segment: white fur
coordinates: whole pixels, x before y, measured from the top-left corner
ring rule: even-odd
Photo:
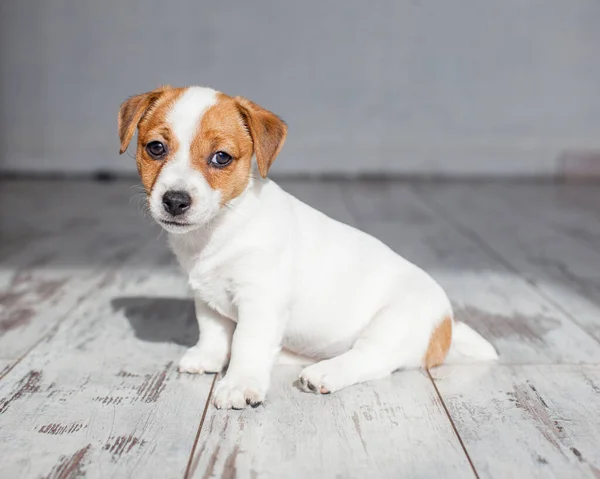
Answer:
[[[220,192],[212,189],[202,174],[191,167],[190,154],[190,145],[198,129],[202,116],[207,109],[217,102],[217,92],[213,89],[201,87],[190,87],[175,104],[167,116],[167,121],[172,131],[176,132],[179,145],[175,156],[162,169],[153,188],[149,203],[151,212],[155,218],[167,231],[181,233],[195,228],[187,226],[175,226],[161,222],[170,220],[165,213],[162,203],[163,196],[168,190],[179,191],[186,191],[192,196],[193,200],[190,210],[186,215],[186,224],[205,224],[216,214],[220,207],[221,199]]]
[[[152,213],[160,220],[163,214],[159,200],[167,188],[189,189],[196,209],[186,216],[187,228],[170,228],[170,244],[189,277],[189,283],[194,292],[201,339],[182,359],[179,365],[181,371],[193,373],[219,371],[229,363],[228,371],[215,390],[215,405],[220,408],[240,408],[263,401],[269,386],[270,372],[282,346],[288,351],[287,362],[306,363],[320,361],[305,368],[300,374],[300,387],[319,393],[332,392],[356,383],[385,376],[397,369],[421,367],[433,331],[444,318],[452,316],[451,305],[442,288],[425,272],[398,255],[378,240],[356,229],[331,219],[291,196],[270,180],[251,181],[246,191],[226,208],[218,208],[218,193],[212,191],[201,175],[190,167],[188,145],[204,112],[215,94],[205,89],[190,89],[175,105],[168,119],[182,145],[176,159],[164,167],[152,196]],[[483,359],[495,357],[494,348],[482,338],[469,333],[470,329],[464,325],[454,331],[466,333],[467,340],[462,342],[462,355]]]
[[[447,357],[444,363],[451,364],[469,363],[473,361],[494,360],[498,359],[497,353],[493,346],[475,331],[465,324],[458,321],[454,323],[452,344]]]

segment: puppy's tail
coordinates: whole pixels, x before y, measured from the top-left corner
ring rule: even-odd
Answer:
[[[486,361],[494,361],[498,359],[498,354],[492,344],[485,339],[478,333],[463,322],[455,321],[453,325],[451,346],[445,361],[446,364],[455,364]]]

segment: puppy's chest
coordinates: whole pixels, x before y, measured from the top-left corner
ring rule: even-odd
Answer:
[[[189,282],[193,290],[195,296],[199,298],[203,301],[210,307],[222,315],[231,319],[237,322],[237,308],[233,291],[233,281],[226,268],[213,267],[202,265],[196,265],[190,273]]]
[[[233,292],[234,288],[233,271],[231,267],[227,250],[223,250],[219,253],[203,257],[199,254],[197,245],[183,242],[178,242],[176,237],[171,244],[173,250],[180,264],[188,274],[188,282],[193,291],[194,295],[220,314],[237,322],[237,306],[236,298]]]

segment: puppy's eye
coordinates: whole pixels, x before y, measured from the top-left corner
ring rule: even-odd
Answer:
[[[150,141],[146,146],[146,150],[151,157],[155,159],[161,159],[166,153],[166,147],[162,142],[158,141]]]
[[[227,153],[222,151],[217,151],[212,157],[210,161],[211,165],[220,168],[224,167],[231,163],[232,159],[232,156]]]

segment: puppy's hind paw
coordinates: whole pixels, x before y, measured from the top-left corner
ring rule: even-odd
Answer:
[[[318,375],[311,375],[309,370],[307,373],[307,369],[303,370],[299,378],[299,383],[300,389],[306,392],[312,392],[312,393],[325,395],[326,394],[330,394],[331,390],[327,386],[324,380],[325,378]]]

